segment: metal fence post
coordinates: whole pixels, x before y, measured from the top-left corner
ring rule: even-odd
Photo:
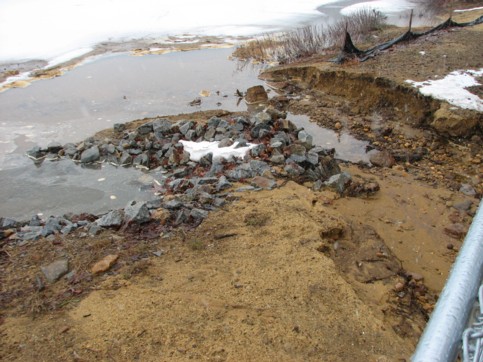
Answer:
[[[467,323],[483,277],[483,202],[480,201],[480,205],[471,225],[458,256],[453,266],[448,279],[427,325],[412,358],[412,362],[453,362],[456,358],[461,345],[462,335]]]

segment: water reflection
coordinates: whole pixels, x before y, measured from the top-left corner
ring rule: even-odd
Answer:
[[[71,211],[98,213],[125,206],[130,199],[142,199],[151,197],[152,193],[143,191],[137,180],[143,175],[139,170],[118,168],[106,164],[99,170],[81,168],[69,160],[54,162],[45,161],[38,168],[23,154],[34,145],[46,146],[55,140],[63,144],[70,142],[78,142],[103,129],[110,128],[115,123],[121,123],[145,117],[183,113],[220,108],[232,111],[244,111],[246,107],[244,102],[237,103],[236,89],[244,90],[251,86],[264,83],[257,78],[261,66],[246,67],[241,70],[236,62],[226,60],[233,49],[210,49],[204,50],[138,57],[126,55],[106,56],[76,68],[61,77],[33,83],[30,87],[23,89],[12,89],[0,95],[0,217],[29,218],[35,213],[58,214]],[[189,102],[200,95],[201,90],[210,90],[210,96],[201,98],[201,105],[194,107],[189,106]],[[105,178],[105,182],[97,182],[101,178]]]
[[[336,152],[335,157],[341,160],[356,163],[360,162],[369,163],[369,154],[365,151],[369,143],[366,141],[360,141],[349,134],[344,132],[339,133],[332,130],[321,127],[317,123],[311,122],[309,117],[304,115],[296,115],[289,113],[287,117],[290,120],[298,127],[303,127],[313,138],[314,144],[326,148],[334,148]]]
[[[24,136],[24,142],[34,143],[44,146],[53,141],[64,142],[77,142],[103,129],[112,127],[113,123],[122,123],[140,118],[191,112],[219,108],[231,111],[242,111],[246,109],[243,102],[237,105],[238,98],[234,94],[237,88],[243,90],[251,86],[264,83],[256,78],[262,66],[254,65],[240,69],[236,62],[226,60],[234,49],[208,49],[195,51],[136,57],[125,54],[106,56],[76,68],[61,77],[33,83],[30,87],[22,89],[13,89],[0,94],[0,168],[5,168],[3,155],[11,153],[15,148],[13,141],[20,136]],[[210,97],[200,97],[200,90],[210,90]],[[201,103],[194,107],[188,104],[199,96]],[[19,150],[25,152],[27,146]]]

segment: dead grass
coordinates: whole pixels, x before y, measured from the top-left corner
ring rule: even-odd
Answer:
[[[136,275],[142,274],[149,266],[148,257],[155,251],[159,249],[158,241],[143,239],[139,240],[129,234],[121,234],[108,230],[95,237],[83,237],[75,234],[64,237],[59,237],[53,241],[41,239],[23,246],[8,244],[4,246],[4,251],[8,252],[9,257],[2,261],[3,274],[0,285],[0,309],[10,310],[15,314],[25,314],[35,317],[47,312],[67,308],[73,306],[105,279],[104,274],[113,275],[119,274],[125,279],[129,279]],[[70,277],[63,277],[53,284],[48,283],[39,268],[61,258],[67,258],[69,262]],[[107,254],[118,254],[119,258],[115,265],[106,273],[96,276],[91,273],[90,268]]]
[[[248,42],[235,50],[234,56],[243,59],[254,59],[260,61],[276,61],[282,64],[290,63],[296,60],[329,51],[334,47],[340,45],[343,41],[346,31],[350,32],[355,41],[362,41],[372,32],[382,29],[385,25],[385,16],[380,12],[368,9],[362,9],[352,15],[348,16],[336,23],[331,25],[313,25],[300,28],[287,32],[275,34],[268,34],[261,38]]]

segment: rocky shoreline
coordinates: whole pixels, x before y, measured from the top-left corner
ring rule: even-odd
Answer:
[[[326,64],[301,64],[277,71],[280,95],[272,98],[265,108],[252,113],[215,112],[144,119],[113,127],[79,143],[31,149],[27,154],[37,163],[67,158],[83,167],[98,167],[105,163],[148,170],[153,177],[145,190],[156,196],[151,202],[130,201],[124,208],[97,215],[84,214],[16,221],[6,218],[0,219],[0,261],[5,268],[2,277],[0,325],[6,329],[0,344],[9,359],[32,360],[54,354],[65,360],[139,359],[156,361],[161,359],[260,360],[369,360],[408,360],[429,317],[476,210],[483,188],[481,177],[481,128],[474,126],[456,136],[443,132],[431,123],[442,103],[411,101],[416,91],[400,94],[388,79],[401,83],[409,76],[428,77],[413,60],[416,53],[427,51],[419,60],[439,74],[446,72],[434,66],[440,58],[453,64],[464,64],[459,52],[448,53],[457,39],[480,36],[479,29],[455,31],[425,43],[407,45],[361,65],[348,64],[333,82],[325,82]],[[309,133],[290,122],[290,114],[305,113],[317,124],[341,132],[349,132],[370,142],[372,165],[345,163],[335,158],[333,150],[314,145]],[[194,160],[188,149],[207,141],[218,150],[246,150],[246,156],[218,158],[208,153]],[[456,112],[461,126],[467,114]],[[473,112],[470,116],[481,122],[481,114]]]
[[[52,216],[45,220],[36,215],[30,221],[18,221],[7,218],[0,219],[0,238],[23,245],[40,238],[55,239],[56,234],[67,235],[75,231],[82,237],[97,235],[106,228],[123,228],[153,222],[165,228],[183,225],[193,227],[199,225],[209,212],[218,208],[235,199],[237,192],[271,189],[279,186],[288,180],[294,180],[301,184],[309,182],[314,190],[318,191],[325,187],[335,190],[342,196],[372,195],[380,189],[375,180],[354,179],[348,172],[342,172],[332,150],[313,145],[312,137],[303,128],[299,129],[287,118],[285,113],[270,107],[251,116],[212,117],[204,123],[188,120],[172,122],[164,118],[157,118],[143,124],[132,130],[126,130],[124,124],[115,124],[113,129],[117,139],[96,139],[92,137],[77,144],[66,144],[52,143],[45,148],[35,147],[26,154],[37,163],[68,158],[84,166],[93,167],[105,162],[121,167],[134,167],[153,171],[156,176],[148,189],[159,197],[149,202],[130,201],[124,209],[114,210],[102,215],[81,214],[77,215]],[[209,142],[219,149],[243,149],[246,157],[213,157],[213,152],[208,151],[196,163],[185,149],[185,142]],[[247,92],[260,91],[261,87],[257,86]]]

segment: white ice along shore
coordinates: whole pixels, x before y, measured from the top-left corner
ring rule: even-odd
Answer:
[[[214,154],[213,155],[213,159],[218,159],[223,158],[227,159],[231,157],[239,158],[243,158],[249,150],[258,145],[247,143],[247,146],[238,148],[236,148],[239,142],[235,142],[232,146],[218,148],[219,142],[217,141],[210,142],[208,141],[197,142],[181,140],[180,142],[183,144],[184,150],[188,152],[192,161],[199,162],[202,157],[210,153]]]
[[[401,12],[402,11],[414,8],[414,4],[409,1],[405,0],[377,0],[373,1],[363,2],[351,5],[346,7],[341,10],[341,14],[347,16],[356,13],[361,10],[366,9],[376,10],[381,12],[385,14]]]
[[[457,107],[479,111],[483,111],[483,100],[476,95],[469,92],[466,88],[479,85],[481,84],[474,78],[483,76],[483,67],[478,70],[458,70],[450,73],[445,77],[441,79],[418,82],[410,80],[406,80],[406,82],[419,89],[419,92],[425,95],[438,99],[443,100]]]
[[[322,15],[316,8],[322,5],[337,2],[342,0],[245,0],[241,3],[235,3],[223,0],[185,0],[169,1],[147,0],[0,0],[0,62],[39,59],[50,61],[79,49],[91,47],[101,42],[146,38],[157,38],[164,35],[181,35],[187,33],[201,35],[252,35],[303,23]]]

